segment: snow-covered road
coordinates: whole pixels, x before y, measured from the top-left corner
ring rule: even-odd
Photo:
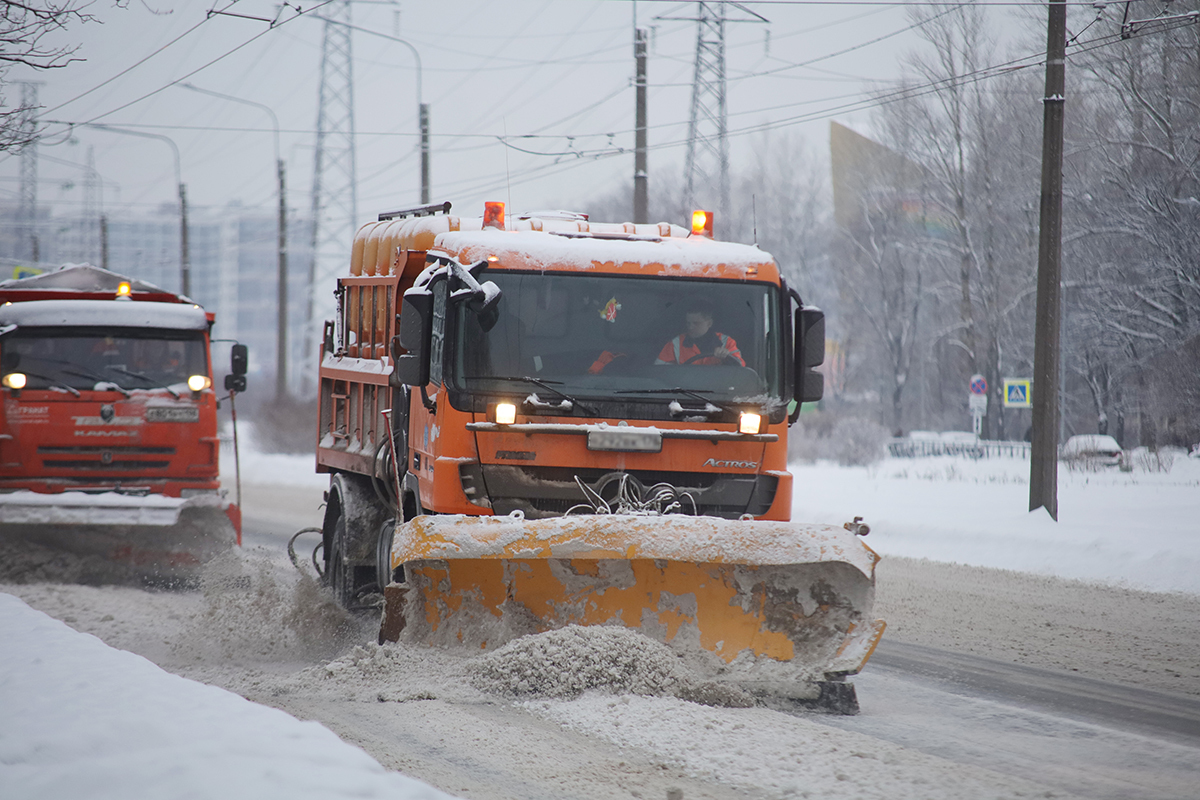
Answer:
[[[1192,558],[1197,551],[1190,523],[1200,516],[1200,463],[1183,461],[1169,474],[1063,476],[1063,516],[1076,504],[1102,520],[1105,504],[1140,507],[1085,531],[1076,527],[1045,553],[1033,546],[1045,523],[1009,509],[1022,465],[887,460],[872,471],[798,466],[797,517],[867,515],[874,529],[868,542],[887,556],[879,568],[878,615],[889,620],[887,643],[857,682],[863,713],[853,718],[790,714],[766,708],[715,708],[674,699],[592,691],[575,699],[551,698],[515,703],[478,688],[471,654],[373,645],[370,625],[357,627],[291,574],[282,549],[291,530],[320,522],[320,482],[305,475],[286,487],[246,480],[247,550],[201,593],[150,593],[128,588],[41,584],[0,586],[31,605],[117,647],[144,655],[170,672],[225,688],[303,719],[314,719],[385,766],[464,798],[665,797],[668,788],[681,787],[686,798],[765,797],[1192,797],[1200,776],[1200,728],[1193,723],[1200,696],[1200,596],[1142,591],[1155,559]],[[1117,702],[1141,700],[1181,711],[1173,728],[1138,714],[1096,713],[1073,691],[1037,695],[1011,689],[1028,685],[1034,669],[1051,676],[1050,688],[1078,686]],[[942,652],[948,652],[943,671],[906,668],[903,657]],[[1087,567],[1110,586],[1075,582],[1078,549],[1090,550]],[[980,566],[953,565],[908,558],[925,543],[933,554]],[[1009,683],[982,684],[970,676],[1007,666]],[[283,482],[293,467],[277,463],[257,474]],[[999,525],[1013,531],[1008,551],[995,547]],[[5,681],[0,679],[0,709],[10,710]],[[136,796],[139,785],[105,788]],[[989,569],[1014,564],[1034,573]],[[1154,529],[1153,547],[1145,547],[1145,529]]]

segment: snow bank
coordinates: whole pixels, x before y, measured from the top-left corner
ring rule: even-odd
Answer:
[[[1170,471],[1071,471],[1063,463],[1059,468],[1059,522],[1054,522],[1044,510],[1028,511],[1029,461],[1015,458],[973,459],[945,456],[913,459],[889,458],[874,467],[842,467],[825,462],[789,466],[795,476],[792,520],[837,524],[860,514],[873,529],[866,543],[883,556],[895,555],[1036,573],[1155,591],[1200,592],[1200,537],[1195,535],[1200,514],[1200,459],[1176,458]]]
[[[0,709],[0,780],[6,800],[58,797],[89,798],[277,798],[289,800],[346,798],[435,799],[451,797],[418,781],[390,772],[316,722],[301,722],[283,712],[254,704],[229,692],[171,675],[139,656],[108,647],[94,637],[74,631],[10,595],[0,593]]]

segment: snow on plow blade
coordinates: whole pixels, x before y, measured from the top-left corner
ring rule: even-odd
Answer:
[[[94,583],[125,582],[130,580],[175,581],[195,578],[204,564],[236,543],[238,538],[228,506],[215,494],[182,499],[153,494],[133,495],[114,492],[89,493],[72,491],[53,494],[18,491],[0,494],[0,538],[6,546],[32,546],[35,550],[67,554],[75,558],[61,579]],[[38,558],[26,552],[24,557],[37,562]]]
[[[877,555],[852,533],[832,526],[681,516],[585,515],[528,521],[515,517],[445,516],[421,516],[396,528],[391,561],[393,568],[403,566],[404,583],[389,585],[381,639],[396,640],[400,635],[434,644],[462,643],[491,650],[518,636],[569,625],[621,624],[673,645],[702,648],[726,662],[763,657],[792,664],[813,677],[856,673],[869,657],[884,628],[882,621],[870,619]]]

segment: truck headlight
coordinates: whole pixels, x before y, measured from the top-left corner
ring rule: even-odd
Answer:
[[[191,375],[187,381],[189,388],[194,392],[198,392],[210,387],[212,383],[211,379],[205,375]]]
[[[761,415],[756,413],[746,412],[742,412],[739,418],[739,432],[743,434],[759,434],[761,426]]]
[[[2,381],[3,385],[10,389],[19,390],[25,388],[27,381],[27,377],[24,373],[14,372],[4,375]]]
[[[514,424],[516,415],[516,404],[503,402],[505,403],[498,403],[495,407],[495,422],[503,425]]]

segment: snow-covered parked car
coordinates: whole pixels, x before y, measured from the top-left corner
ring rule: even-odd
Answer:
[[[1063,460],[1072,461],[1082,461],[1107,466],[1118,466],[1122,459],[1122,449],[1113,436],[1096,434],[1086,434],[1071,436],[1062,447],[1060,456]]]

